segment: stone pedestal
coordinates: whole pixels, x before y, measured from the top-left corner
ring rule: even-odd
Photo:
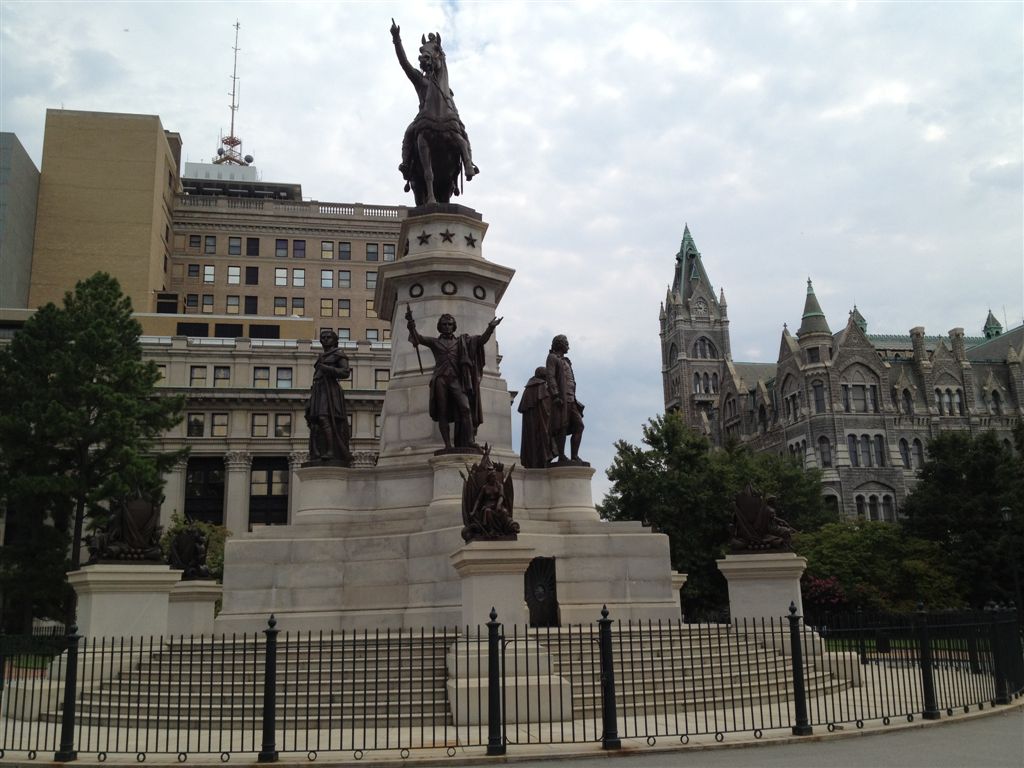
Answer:
[[[788,610],[791,602],[795,603],[799,614],[803,615],[800,585],[800,578],[806,567],[806,559],[791,552],[774,552],[759,554],[731,554],[716,562],[720,571],[728,582],[730,613],[733,621],[759,621],[763,618],[788,616]]]
[[[169,632],[174,635],[208,635],[214,632],[215,605],[223,591],[221,585],[211,580],[180,581],[174,585],[169,596],[169,602],[167,623]]]
[[[68,581],[78,596],[77,621],[79,634],[88,638],[142,636],[161,636],[167,634],[169,597],[174,585],[180,581],[182,572],[165,565],[138,565],[96,564],[68,573]]]
[[[524,597],[524,574],[536,551],[531,545],[517,541],[473,541],[451,555],[450,559],[461,581],[462,599],[462,625],[472,627],[486,623],[492,606],[497,610],[498,621],[508,626],[528,624],[529,616]]]
[[[681,592],[688,579],[688,573],[674,572],[671,575],[671,581],[673,593],[678,599],[680,611],[680,617],[683,618],[683,602]]]

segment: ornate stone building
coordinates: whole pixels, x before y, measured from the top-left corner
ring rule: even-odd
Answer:
[[[809,280],[801,321],[795,336],[784,326],[776,363],[742,363],[731,360],[724,292],[715,292],[687,227],[676,260],[674,279],[660,312],[665,410],[680,410],[688,424],[709,436],[717,446],[735,440],[757,451],[772,451],[822,470],[826,503],[849,517],[894,521],[925,457],[927,440],[945,429],[976,433],[993,430],[1012,447],[1012,432],[1024,414],[1024,325],[1005,331],[990,311],[978,336],[966,336],[963,328],[954,328],[945,336],[927,336],[923,327],[912,328],[907,336],[868,334],[868,323],[855,306],[842,329],[833,334]]]

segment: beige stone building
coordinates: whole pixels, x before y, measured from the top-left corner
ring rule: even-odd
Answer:
[[[378,266],[396,259],[398,235],[405,207],[304,200],[300,184],[264,181],[233,143],[210,163],[181,163],[181,137],[164,129],[158,116],[48,110],[31,256],[28,308],[59,301],[77,282],[102,269],[116,277],[132,301],[143,329],[143,351],[164,373],[161,389],[186,396],[186,419],[166,437],[166,448],[191,447],[189,459],[167,476],[163,517],[177,511],[225,524],[238,536],[259,525],[287,522],[292,470],[304,459],[309,435],[302,413],[322,328],[336,330],[354,371],[345,386],[357,463],[371,464],[376,460],[381,407],[390,372],[390,326],[378,317],[374,303]],[[13,333],[27,313],[0,310],[0,327]],[[36,196],[23,185],[16,192]]]

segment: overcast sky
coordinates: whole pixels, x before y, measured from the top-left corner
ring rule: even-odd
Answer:
[[[447,54],[450,80],[481,171],[462,199],[490,223],[483,254],[518,271],[499,309],[503,372],[511,389],[521,389],[559,331],[569,335],[580,398],[587,406],[583,455],[596,466],[595,500],[601,500],[616,438],[639,441],[641,424],[663,409],[657,317],[687,222],[715,287],[727,292],[734,360],[775,361],[783,322],[798,326],[809,275],[834,332],[843,326],[855,302],[874,333],[905,333],[914,325],[942,335],[957,325],[978,336],[989,307],[1012,327],[1024,317],[1024,179],[1022,175],[1024,80],[1024,3],[416,3],[16,2],[1,0],[0,130],[15,132],[38,165],[46,108],[156,114],[183,138],[186,160],[209,161],[227,126],[234,23],[239,20],[241,97],[236,130],[266,181],[301,183],[305,197],[322,201],[412,205],[397,169],[403,132],[416,110],[415,93],[395,60],[388,27],[395,16],[412,57],[421,32],[440,31]]]

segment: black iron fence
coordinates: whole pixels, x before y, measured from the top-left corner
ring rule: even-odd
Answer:
[[[404,757],[416,748],[450,754],[467,747],[497,756],[524,744],[588,743],[615,750],[625,740],[688,740],[784,730],[799,735],[880,721],[934,719],[1010,701],[1024,692],[1024,658],[1014,610],[891,616],[825,615],[806,625],[793,607],[788,617],[705,624],[616,621],[605,612],[594,624],[546,628],[501,625],[494,614],[480,627],[297,633],[279,630],[272,616],[263,632],[210,637],[80,638],[74,628],[65,636],[0,637],[0,758],[73,760],[81,753],[103,759],[112,754],[171,754],[181,761],[200,753],[273,762],[282,754],[350,753],[357,758],[372,750],[394,751]]]

